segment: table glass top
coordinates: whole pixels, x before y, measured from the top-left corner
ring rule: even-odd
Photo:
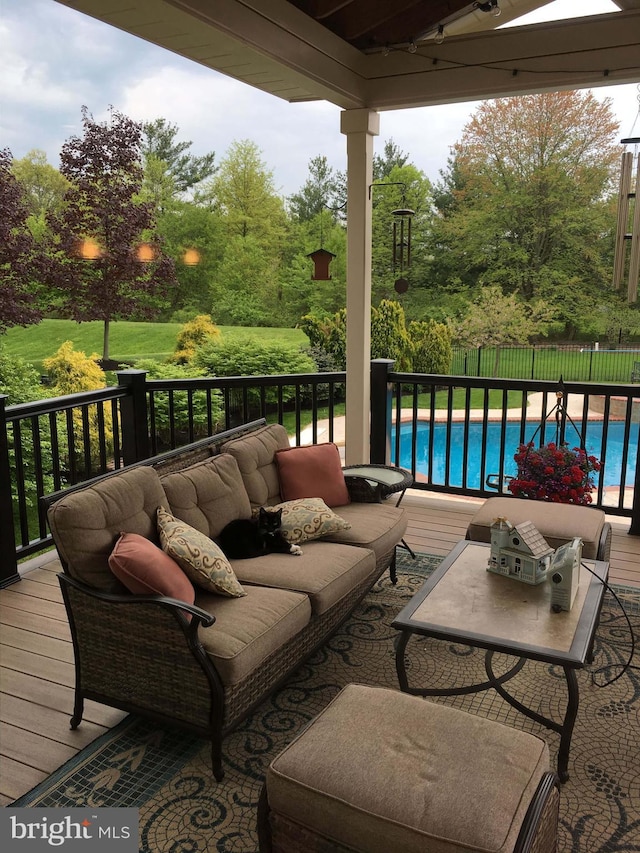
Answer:
[[[391,485],[395,485],[404,481],[408,473],[400,469],[393,469],[372,465],[371,466],[363,465],[362,466],[348,467],[343,468],[343,473],[348,476],[356,476]]]
[[[590,633],[586,626],[594,624],[605,587],[582,565],[579,586],[572,609],[558,613],[550,610],[551,584],[548,580],[536,586],[486,571],[489,545],[465,541],[462,549],[440,577],[438,568],[433,577],[401,612],[394,622],[395,628],[409,628],[417,633],[434,634],[442,633],[465,640],[481,637],[505,648],[538,648],[556,652],[573,659],[576,649],[570,654],[577,637],[581,640],[579,658],[587,651],[582,633]],[[601,575],[606,578],[607,564],[583,560],[591,568],[598,567]]]

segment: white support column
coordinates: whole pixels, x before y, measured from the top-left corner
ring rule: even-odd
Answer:
[[[373,177],[373,137],[379,134],[379,114],[364,108],[341,112],[341,130],[347,137],[347,337],[346,355],[347,389],[345,435],[345,464],[361,464],[369,461],[370,368],[371,348],[371,270],[372,208],[369,190]]]

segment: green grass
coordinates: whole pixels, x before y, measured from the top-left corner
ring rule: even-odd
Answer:
[[[29,327],[12,327],[1,340],[7,353],[27,360],[42,372],[42,360],[52,356],[65,341],[70,340],[77,351],[81,351],[88,355],[95,353],[102,355],[103,333],[103,324],[99,321],[80,323],[69,320],[47,320]],[[179,323],[164,323],[119,321],[111,323],[109,356],[116,361],[129,362],[144,358],[164,360],[174,351],[178,333],[183,325]],[[301,330],[288,328],[254,328],[221,326],[220,330],[224,341],[247,340],[277,342],[294,346],[308,345],[308,339]]]

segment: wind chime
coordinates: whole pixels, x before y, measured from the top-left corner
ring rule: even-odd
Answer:
[[[411,221],[416,212],[406,206],[405,199],[405,184],[401,182],[372,183],[369,187],[369,198],[371,198],[373,188],[392,186],[399,186],[403,187],[402,206],[391,212],[394,218],[393,225],[393,269],[394,275],[399,274],[394,283],[394,289],[399,294],[404,294],[408,289],[409,283],[405,275],[405,270],[408,270],[411,264]]]
[[[628,300],[629,305],[638,301],[638,287],[640,272],[640,204],[638,198],[640,191],[640,156],[639,151],[640,137],[631,137],[620,140],[623,146],[633,146],[632,150],[625,150],[622,155],[619,190],[617,224],[614,258],[613,286],[615,290],[620,290],[626,273]],[[638,90],[639,112],[640,116],[640,85]]]
[[[408,280],[404,276],[405,267],[409,269],[411,262],[411,226],[412,218],[415,212],[404,206],[391,212],[394,217],[393,228],[393,266],[394,274],[399,271],[399,276],[394,283],[394,289],[399,294],[405,293],[408,288]]]

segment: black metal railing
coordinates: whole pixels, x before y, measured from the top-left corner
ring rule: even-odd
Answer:
[[[116,387],[12,406],[0,395],[0,586],[18,580],[18,561],[52,545],[46,522],[39,509],[39,496],[261,417],[285,425],[296,444],[336,440],[338,418],[344,415],[346,376],[344,372],[272,376],[209,378],[186,380],[148,380],[144,371],[120,370]],[[480,496],[493,495],[510,474],[517,443],[533,437],[541,443],[556,437],[557,421],[545,418],[557,400],[558,383],[395,373],[390,360],[375,360],[371,372],[371,462],[398,464],[413,471],[416,489]],[[640,478],[638,424],[640,417],[640,392],[637,386],[564,383],[562,434],[570,444],[590,443],[603,464],[593,505],[631,519],[630,533],[640,534]]]

